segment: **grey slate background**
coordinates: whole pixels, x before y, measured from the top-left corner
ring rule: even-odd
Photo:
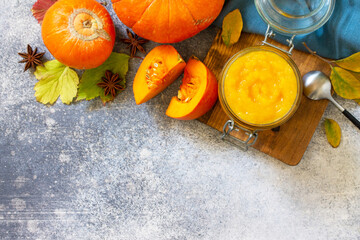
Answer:
[[[360,239],[360,132],[353,126],[331,105],[326,111],[324,117],[335,119],[341,125],[343,137],[340,147],[334,150],[327,142],[323,128],[319,125],[301,163],[295,167],[288,166],[255,150],[243,152],[230,145],[219,140],[219,133],[197,121],[176,121],[165,116],[166,107],[180,85],[179,80],[155,98],[140,106],[136,106],[132,91],[132,80],[140,63],[138,59],[131,60],[128,76],[128,87],[114,102],[103,107],[100,100],[78,102],[69,106],[58,103],[49,107],[36,102],[33,88],[36,80],[31,72],[23,72],[17,52],[25,52],[27,43],[45,50],[41,37],[41,27],[32,16],[30,10],[35,1],[15,0],[0,0],[0,48],[1,52],[0,79],[0,239],[122,239],[126,240],[187,239]],[[203,60],[218,29],[211,27],[195,37],[174,45],[186,61],[193,53]],[[354,102],[336,99],[360,119],[360,108]],[[117,38],[125,37],[125,28],[115,16],[110,5],[106,7],[111,13],[117,26]],[[114,51],[127,52],[124,45],[118,42]],[[157,44],[147,43],[146,50],[152,49]],[[45,58],[52,59],[51,55],[47,53]]]

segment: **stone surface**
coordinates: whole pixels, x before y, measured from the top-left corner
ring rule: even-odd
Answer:
[[[360,239],[360,132],[331,104],[323,117],[335,119],[342,128],[343,138],[339,148],[333,149],[327,142],[323,127],[319,126],[301,163],[295,167],[290,167],[255,150],[243,152],[230,145],[219,140],[219,133],[197,121],[176,121],[165,116],[165,111],[171,97],[176,94],[180,81],[178,81],[154,99],[140,106],[136,106],[132,91],[132,80],[140,63],[140,59],[132,59],[128,76],[128,88],[111,103],[104,107],[99,100],[85,101],[67,106],[59,102],[52,106],[45,106],[35,101],[33,86],[37,81],[31,72],[23,72],[17,52],[25,51],[27,43],[45,50],[41,37],[41,27],[31,15],[30,9],[34,1],[16,0],[0,0],[0,38],[1,42],[0,93],[0,239],[117,239],[121,240],[188,239]],[[203,59],[217,30],[212,27],[193,38],[174,45],[186,60],[193,54]],[[360,107],[353,102],[337,98],[340,103],[360,119]],[[114,15],[111,6],[107,6],[116,21],[118,38],[125,36],[125,29]],[[114,49],[119,52],[127,52],[124,44],[118,43]],[[152,49],[157,44],[147,43],[146,50]],[[51,55],[47,53],[45,58],[52,59]]]

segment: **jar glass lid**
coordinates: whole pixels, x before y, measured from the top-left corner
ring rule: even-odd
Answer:
[[[333,11],[335,3],[335,0],[255,0],[255,3],[257,10],[264,21],[271,26],[271,28],[278,32],[288,35],[295,35],[306,34],[315,31],[326,23],[330,17]]]

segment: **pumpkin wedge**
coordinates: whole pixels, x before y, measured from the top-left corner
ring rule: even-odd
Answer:
[[[149,100],[158,94],[162,91],[181,75],[186,64],[174,47],[169,45],[163,45],[156,47],[151,51],[147,55],[141,64],[138,70],[133,83],[133,88],[135,100],[137,104],[141,104]]]
[[[218,84],[215,76],[199,59],[192,57],[188,62],[184,71],[184,76],[182,83],[178,92],[178,96],[172,98],[168,108],[166,112],[166,115],[173,118],[183,120],[190,120],[198,118],[203,115],[211,109],[215,103],[217,99],[218,95]]]

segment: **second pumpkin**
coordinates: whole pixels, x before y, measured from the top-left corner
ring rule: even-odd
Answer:
[[[166,0],[112,0],[114,10],[121,21],[127,26],[131,28],[137,35],[155,42],[164,43],[172,43],[182,41],[195,35],[209,26],[216,18],[220,13],[224,3],[224,0]]]

